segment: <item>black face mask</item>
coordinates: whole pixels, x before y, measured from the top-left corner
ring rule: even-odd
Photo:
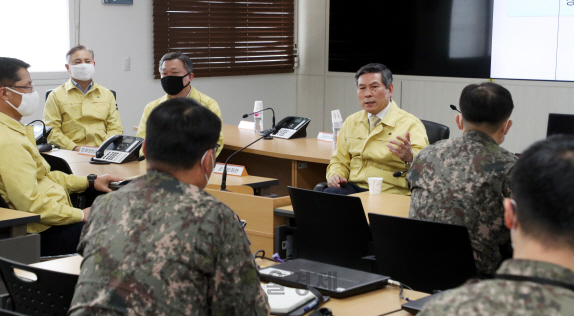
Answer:
[[[183,78],[190,74],[191,72],[183,76],[168,76],[161,78],[161,84],[164,91],[169,95],[175,95],[182,91],[182,90],[190,84],[190,82],[186,85],[184,87],[183,82]]]

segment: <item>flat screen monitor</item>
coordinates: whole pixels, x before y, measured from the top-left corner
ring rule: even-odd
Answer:
[[[574,135],[574,115],[570,114],[564,114],[550,113],[548,118],[547,137],[556,134],[565,134]]]
[[[374,62],[386,64],[394,74],[408,75],[480,78],[489,78],[491,55],[492,1],[444,0],[423,1],[407,0],[365,0],[356,2],[331,0],[330,4],[329,19],[329,71],[342,72],[355,72],[363,65]]]

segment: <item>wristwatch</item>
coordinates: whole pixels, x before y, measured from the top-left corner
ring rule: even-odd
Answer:
[[[89,185],[88,187],[90,190],[94,190],[95,189],[94,184],[97,177],[97,175],[93,174],[89,174],[87,177]]]

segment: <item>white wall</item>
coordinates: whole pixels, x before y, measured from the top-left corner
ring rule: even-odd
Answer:
[[[80,43],[93,49],[95,53],[96,69],[95,81],[104,86],[117,92],[117,100],[125,134],[136,135],[132,128],[138,125],[144,108],[147,103],[161,97],[164,93],[158,80],[153,79],[153,32],[152,1],[134,1],[134,5],[103,5],[102,1],[86,0],[70,0],[80,11]],[[296,113],[296,74],[288,74],[195,78],[192,83],[196,89],[215,99],[220,105],[224,123],[237,125],[244,113],[252,112],[254,100],[262,100],[265,107],[273,107],[279,120],[284,117]],[[54,88],[67,80],[63,78],[54,80],[42,80],[40,75],[32,75],[42,100],[45,90]],[[131,60],[131,71],[124,71],[124,61],[128,56]],[[28,122],[36,118],[40,119],[43,111],[39,111],[34,116],[22,122]],[[265,114],[265,126],[270,127],[271,115]],[[62,65],[63,71],[66,51],[62,51]]]
[[[298,0],[300,67],[297,77],[297,114],[311,118],[310,135],[315,135],[320,131],[329,131],[331,127],[330,110],[340,109],[343,118],[361,109],[354,84],[353,74],[328,72],[328,0]],[[545,138],[547,125],[548,113],[574,113],[574,83],[568,82],[524,81],[516,80],[494,80],[509,90],[514,98],[515,110],[510,118],[515,122],[502,146],[513,152],[522,152],[534,141]],[[462,136],[454,121],[455,112],[450,109],[449,104],[458,105],[459,94],[466,85],[486,81],[486,79],[474,79],[408,76],[394,75],[394,88],[393,99],[404,109],[422,119],[433,121],[449,126],[451,130],[451,137]]]

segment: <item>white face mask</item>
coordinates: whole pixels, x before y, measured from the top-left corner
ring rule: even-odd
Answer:
[[[36,90],[31,93],[21,93],[7,87],[7,89],[22,96],[22,100],[19,106],[20,107],[16,107],[7,100],[5,101],[10,105],[23,116],[29,116],[35,112],[39,104],[39,96]]]
[[[92,79],[95,72],[95,69],[94,64],[78,64],[76,65],[70,65],[70,68],[71,76],[75,79],[82,81],[87,81]]]
[[[213,154],[211,155],[212,157],[212,170],[208,178],[207,174],[205,170],[203,170],[203,161],[209,151],[209,150],[205,152],[201,160],[202,171],[204,172],[204,175],[207,181],[206,186],[209,185],[210,181],[211,178],[214,172],[215,168],[215,159],[213,158]]]

